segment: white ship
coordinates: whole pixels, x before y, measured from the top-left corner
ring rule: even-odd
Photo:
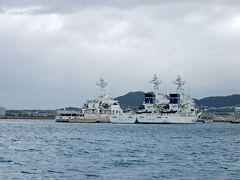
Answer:
[[[143,104],[139,106],[139,110],[135,114],[131,113],[112,115],[110,117],[110,121],[113,123],[140,123],[144,124],[167,123],[195,123],[200,115],[202,113],[196,109],[194,100],[190,99],[190,97],[184,94],[183,86],[185,83],[180,76],[176,79],[175,84],[177,85],[177,89],[175,94],[170,94],[169,99],[164,95],[159,92],[159,86],[161,82],[155,74],[151,82],[154,88],[154,93],[145,93],[145,100]]]
[[[114,100],[112,96],[106,95],[105,91],[105,87],[108,85],[106,81],[101,77],[99,82],[97,84],[100,88],[100,94],[96,99],[92,100],[87,100],[87,101],[83,106],[83,108],[79,111],[65,111],[67,110],[58,111],[58,115],[56,117],[56,121],[59,122],[76,122],[80,123],[97,122],[110,122],[109,118],[109,114],[110,115],[122,114],[123,112],[118,102],[119,101]]]

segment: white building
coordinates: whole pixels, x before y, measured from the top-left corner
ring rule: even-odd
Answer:
[[[0,117],[3,116],[7,115],[6,114],[6,108],[1,106],[0,107]]]

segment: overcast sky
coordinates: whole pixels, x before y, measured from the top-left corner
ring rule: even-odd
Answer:
[[[61,0],[0,0],[0,104],[10,109],[53,109],[68,106],[74,106],[81,107],[86,99],[90,99],[98,95],[99,91],[96,83],[101,75],[108,81],[109,85],[107,89],[108,94],[117,97],[131,91],[151,91],[152,87],[149,82],[155,72],[163,82],[160,88],[164,94],[174,91],[173,81],[179,73],[186,81],[186,93],[195,98],[223,95],[240,94],[240,0],[201,0],[197,1],[189,0]]]

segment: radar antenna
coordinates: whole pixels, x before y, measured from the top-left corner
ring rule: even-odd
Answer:
[[[96,83],[96,85],[100,87],[100,97],[104,97],[105,95],[105,88],[108,84],[101,76],[99,82]]]
[[[160,93],[159,90],[159,85],[162,84],[162,81],[158,78],[156,74],[155,73],[151,81],[150,82],[152,85],[153,83],[154,92],[156,99],[156,103],[161,104],[167,104],[168,100],[166,99],[165,95]]]
[[[153,87],[155,91],[155,93],[158,93],[159,89],[159,85],[163,82],[160,80],[159,79],[155,73],[153,77],[153,78],[150,82],[152,85],[153,83]]]
[[[181,87],[184,87],[182,86],[186,84],[185,80],[184,82],[179,74],[177,78],[174,82],[174,84],[177,85],[177,89],[178,91],[182,91],[184,89]]]

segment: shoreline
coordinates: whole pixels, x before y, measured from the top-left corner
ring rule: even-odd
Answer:
[[[232,122],[233,120],[234,119],[230,120],[222,120],[216,119],[211,122]],[[198,120],[196,121],[198,122],[204,122],[205,119],[200,119]]]
[[[55,117],[12,117],[7,116],[3,117],[0,117],[0,119],[25,119],[40,120],[55,120]],[[231,122],[234,120],[219,120],[215,119],[217,120],[213,120],[213,122]],[[83,122],[86,123],[108,123],[106,122],[98,122],[100,121],[96,122],[92,122],[88,121],[90,122]],[[199,119],[198,118],[197,122],[202,122],[205,120]],[[66,123],[81,123],[79,122],[63,122]],[[58,121],[56,122],[60,122],[62,121]]]
[[[37,119],[42,120],[40,119],[45,120],[53,120],[56,118],[54,117],[8,117],[4,116],[6,117],[0,117],[0,119]]]

